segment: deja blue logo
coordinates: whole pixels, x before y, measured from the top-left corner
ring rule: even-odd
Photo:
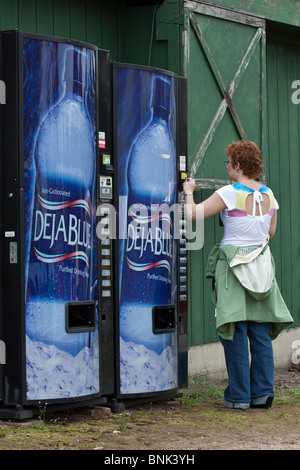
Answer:
[[[47,200],[38,195],[38,201],[42,210],[36,210],[35,214],[34,235],[33,239],[34,243],[34,252],[38,260],[48,263],[53,263],[76,258],[83,260],[89,267],[89,258],[85,251],[74,251],[68,252],[71,247],[81,247],[86,250],[91,250],[91,218],[90,209],[86,201],[82,199],[69,202],[55,202]],[[68,212],[69,208],[76,208],[83,209],[88,217],[87,221],[82,218]],[[47,252],[44,253],[37,248],[37,242],[44,242],[48,240]],[[57,243],[62,250],[55,254],[48,253]],[[67,210],[67,215],[63,212]],[[61,248],[65,245],[66,248]]]
[[[140,208],[136,210],[135,206],[129,207],[129,215],[132,220],[128,225],[128,229],[126,251],[126,261],[129,268],[134,271],[146,271],[155,268],[164,268],[171,274],[172,250],[173,237],[172,234],[172,221],[169,213],[165,213],[146,215],[141,214]],[[151,257],[151,261],[147,261],[147,257]]]

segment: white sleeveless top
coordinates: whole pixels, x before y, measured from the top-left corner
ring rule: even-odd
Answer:
[[[249,246],[260,245],[267,241],[269,237],[269,230],[272,217],[275,211],[280,208],[270,188],[263,186],[258,190],[254,190],[240,183],[231,185],[227,185],[215,191],[222,199],[228,208],[221,212],[221,217],[224,227],[224,235],[220,245]],[[269,212],[263,216],[261,208],[262,194],[268,195],[270,202]],[[246,212],[246,199],[249,194],[253,194],[253,211],[251,215]],[[256,205],[258,205],[260,215],[256,216]]]

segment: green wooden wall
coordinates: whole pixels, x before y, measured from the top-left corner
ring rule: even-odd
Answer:
[[[0,0],[0,30],[18,29],[25,32],[65,37],[88,42],[96,45],[101,48],[110,50],[112,59],[116,60],[118,56],[118,29],[117,10],[114,4],[109,5],[110,2],[105,2],[97,0]]]
[[[299,265],[300,253],[300,167],[299,161],[300,151],[300,104],[293,104],[292,95],[295,91],[292,87],[292,83],[296,80],[300,80],[300,41],[291,41],[274,37],[270,37],[267,41],[267,60],[268,120],[268,146],[265,163],[266,167],[266,177],[279,201],[280,209],[278,213],[278,225],[276,234],[271,243],[272,249],[276,262],[276,275],[284,298],[291,311],[295,321],[295,327],[300,325],[300,299],[299,295],[300,275]]]
[[[218,0],[212,3],[215,3],[233,9],[243,11],[253,15],[261,16],[269,20],[291,25],[300,26],[300,2],[297,0],[230,0]]]

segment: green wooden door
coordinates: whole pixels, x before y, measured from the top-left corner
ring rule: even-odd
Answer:
[[[260,19],[187,0],[184,5],[189,17],[188,27],[184,33],[184,42],[185,74],[188,79],[188,156],[190,173],[196,180],[197,190],[195,194],[196,203],[207,197],[217,188],[227,183],[227,172],[223,162],[226,157],[224,150],[231,142],[242,138],[254,141],[264,150],[266,143],[264,139],[265,113],[265,23]],[[190,345],[217,340],[215,329],[214,308],[211,299],[211,281],[205,279],[205,266],[208,255],[213,244],[220,241],[222,236],[222,229],[219,225],[219,217],[205,221],[204,246],[202,250],[190,252],[190,286],[189,295]]]

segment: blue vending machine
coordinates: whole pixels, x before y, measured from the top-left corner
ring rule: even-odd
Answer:
[[[2,108],[1,192],[0,313],[0,347],[5,346],[5,361],[0,360],[0,418],[22,419],[35,415],[44,404],[54,409],[96,404],[112,404],[119,400],[150,399],[178,396],[187,382],[187,259],[181,182],[185,179],[187,147],[186,79],[167,71],[110,61],[108,52],[83,42],[11,31],[1,32],[0,78],[6,86],[6,104]]]
[[[149,399],[178,396],[180,388],[187,384],[187,257],[185,245],[185,232],[182,195],[182,182],[185,176],[187,144],[186,105],[186,80],[167,71],[127,64],[112,63],[113,158],[103,150],[103,160],[101,180],[103,209],[100,223],[103,244],[107,243],[106,236],[111,237],[113,243],[114,297],[115,385],[115,396],[119,399]],[[109,271],[105,265],[111,263],[104,244],[101,258],[100,298],[109,298],[112,292]],[[105,219],[107,224],[105,233]]]
[[[2,80],[6,83],[6,104],[2,110],[2,232],[3,260],[2,258],[1,334],[6,346],[6,364],[2,366],[0,417],[26,417],[32,415],[38,404],[61,404],[64,408],[69,404],[103,402],[100,383],[98,278],[98,241],[96,235],[96,222],[98,158],[97,134],[99,109],[98,96],[98,57],[104,63],[108,61],[108,53],[89,44],[63,39],[38,36],[13,31],[1,33]]]

